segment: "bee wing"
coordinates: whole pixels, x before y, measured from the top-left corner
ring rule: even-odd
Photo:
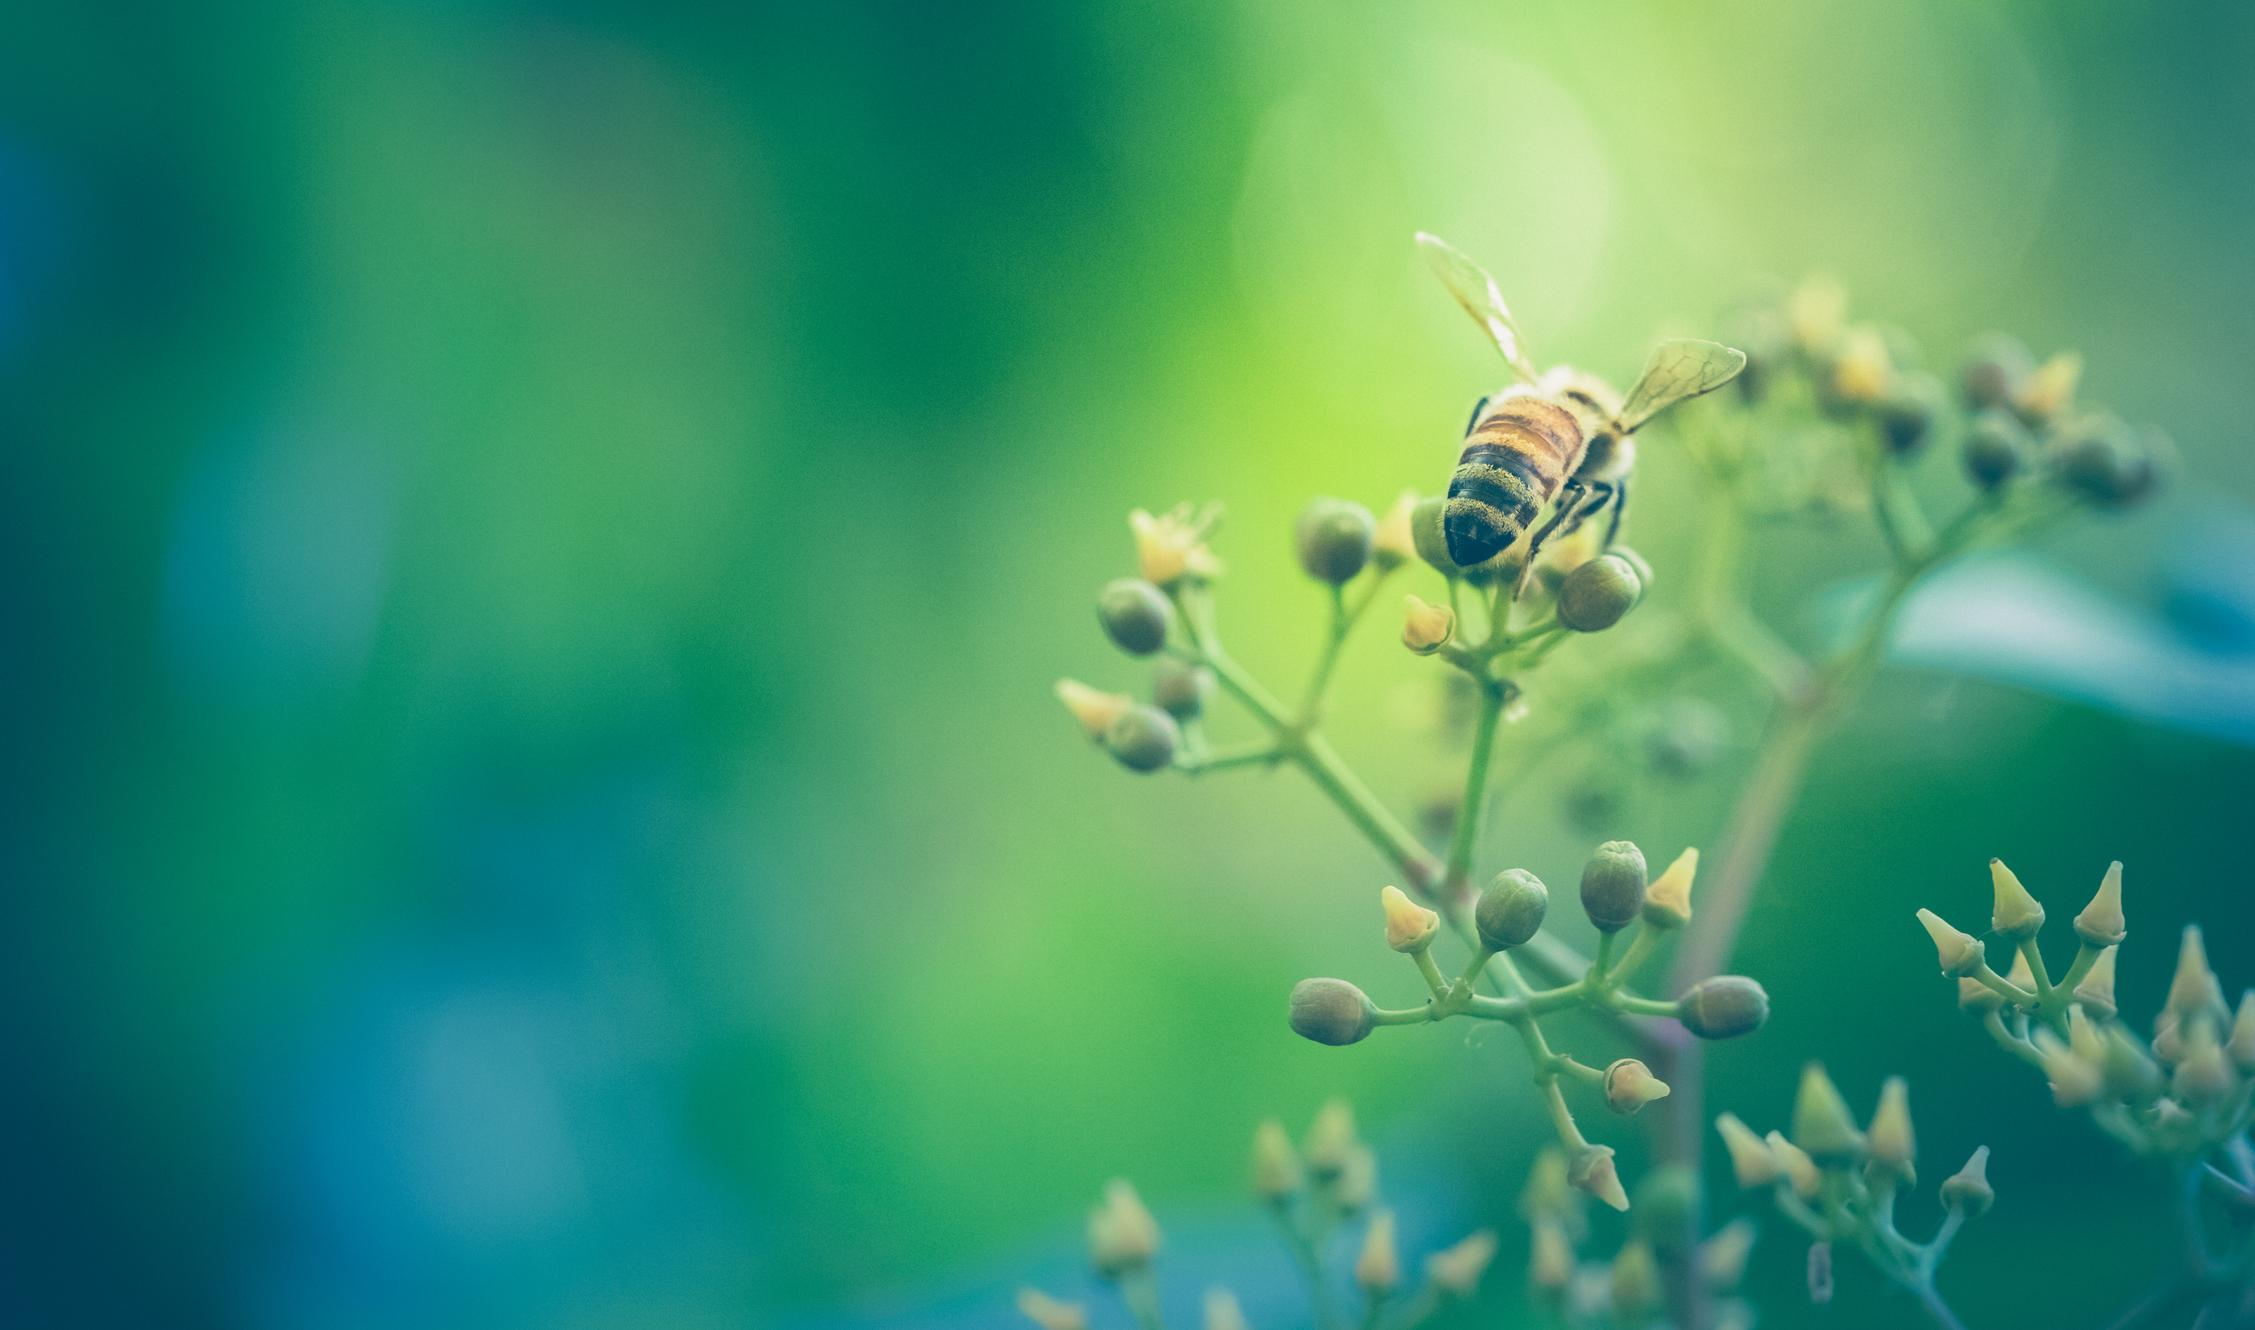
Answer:
[[[1415,241],[1449,292],[1490,338],[1517,375],[1529,384],[1534,383],[1539,376],[1524,355],[1519,329],[1491,275],[1467,256],[1432,234],[1418,231]]]
[[[1686,339],[1665,342],[1656,348],[1628,396],[1616,422],[1619,434],[1628,435],[1670,406],[1717,389],[1738,375],[1748,361],[1743,351],[1708,341]]]

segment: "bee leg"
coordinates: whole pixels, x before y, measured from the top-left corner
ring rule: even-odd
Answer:
[[[1609,549],[1618,539],[1628,499],[1628,478],[1624,476],[1613,484],[1614,491],[1611,514],[1604,546]]]
[[[1569,478],[1562,487],[1548,519],[1529,536],[1525,561],[1521,567],[1514,598],[1523,591],[1544,542],[1566,519],[1569,515],[1582,506],[1586,490],[1584,482]]]
[[[1490,395],[1483,395],[1477,401],[1466,424],[1464,433],[1469,436],[1478,423],[1490,399]]]
[[[1563,534],[1571,535],[1589,519],[1617,500],[1618,487],[1615,482],[1593,480],[1586,483],[1591,492],[1589,498],[1573,512]]]

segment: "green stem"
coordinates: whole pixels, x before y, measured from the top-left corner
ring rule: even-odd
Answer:
[[[1491,759],[1504,701],[1504,689],[1493,682],[1483,686],[1463,796],[1460,803],[1446,865],[1445,890],[1459,897],[1469,890],[1470,866],[1477,845]]]

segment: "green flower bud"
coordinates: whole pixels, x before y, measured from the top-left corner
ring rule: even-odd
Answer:
[[[1180,722],[1200,718],[1215,685],[1213,673],[1204,667],[1173,659],[1163,659],[1155,666],[1152,691],[1154,703]]]
[[[2226,1012],[2221,987],[2207,960],[2202,933],[2198,925],[2187,925],[2183,932],[2178,962],[2168,993],[2165,1011],[2180,1017],[2206,1012],[2220,1014]]]
[[[1725,1112],[1716,1118],[1716,1127],[1727,1148],[1738,1185],[1745,1190],[1767,1186],[1783,1176],[1783,1164],[1765,1140],[1734,1115]]]
[[[2157,485],[2158,473],[2152,450],[2134,432],[2114,421],[2086,421],[2072,427],[2058,445],[2059,474],[2068,487],[2094,504],[2108,508],[2126,507],[2145,497]]]
[[[1171,763],[1180,742],[1180,731],[1173,717],[1155,707],[1138,704],[1125,709],[1106,731],[1103,741],[1116,760],[1131,770],[1148,773],[1164,768]]]
[[[1390,1210],[1381,1209],[1373,1214],[1366,1228],[1364,1240],[1353,1268],[1356,1282],[1371,1299],[1382,1299],[1400,1283],[1400,1261],[1395,1236],[1395,1222]]]
[[[1606,554],[1590,560],[1566,575],[1557,592],[1556,612],[1560,623],[1577,632],[1596,632],[1612,627],[1638,603],[1644,593],[1644,583],[1635,566],[1616,554]]]
[[[1448,552],[1445,533],[1445,514],[1448,501],[1443,496],[1420,500],[1411,512],[1410,529],[1414,549],[1419,558],[1447,578],[1454,579],[1461,577],[1464,571]]]
[[[1877,414],[1882,437],[1895,456],[1908,456],[1925,443],[1941,411],[1943,390],[1931,374],[1912,372],[1897,376],[1891,389],[1878,405]]]
[[[1698,1180],[1691,1169],[1671,1164],[1650,1168],[1636,1189],[1631,1218],[1636,1235],[1650,1244],[1656,1252],[1670,1255],[1682,1251],[1693,1238],[1699,1199]]]
[[[1737,1288],[1743,1281],[1749,1259],[1757,1234],[1754,1223],[1742,1217],[1725,1225],[1701,1245],[1698,1257],[1702,1276],[1712,1291],[1725,1292]]]
[[[2117,947],[2107,947],[2099,953],[2073,991],[2073,996],[2100,1019],[2110,1019],[2118,1014],[2115,992],[2115,979]]]
[[[1792,1141],[1824,1166],[1849,1165],[1863,1158],[1868,1146],[1844,1099],[1819,1064],[1812,1061],[1804,1066],[1792,1118]]]
[[[1906,1184],[1914,1181],[1915,1137],[1907,1099],[1907,1083],[1898,1075],[1883,1083],[1880,1100],[1867,1132],[1870,1155],[1869,1168],[1876,1174],[1891,1177]]]
[[[2226,1042],[2226,1048],[2235,1063],[2244,1070],[2255,1070],[2255,990],[2245,991],[2233,1019]]]
[[[1584,1144],[1575,1151],[1568,1164],[1568,1181],[1576,1188],[1595,1197],[1616,1211],[1627,1211],[1630,1203],[1620,1181],[1614,1159],[1614,1150],[1608,1146]]]
[[[1165,643],[1171,616],[1171,604],[1157,586],[1139,578],[1121,578],[1108,583],[1097,598],[1100,624],[1115,644],[1130,655],[1145,656],[1158,651]]]
[[[1203,1330],[1250,1330],[1237,1296],[1227,1288],[1215,1287],[1206,1291],[1203,1303]]]
[[[2190,1022],[2182,1056],[2173,1071],[2172,1092],[2189,1105],[2205,1107],[2217,1106],[2232,1098],[2239,1089],[2239,1078],[2210,1024],[2204,1021]]]
[[[1255,1134],[1252,1161],[1252,1176],[1255,1193],[1262,1199],[1272,1203],[1279,1202],[1299,1189],[1301,1182],[1301,1163],[1282,1125],[1273,1119],[1260,1123]]]
[[[1087,1330],[1088,1320],[1085,1305],[1056,1299],[1037,1289],[1026,1287],[1019,1290],[1016,1302],[1019,1311],[1041,1330]]]
[[[1375,1026],[1376,1008],[1359,987],[1343,980],[1328,978],[1312,978],[1301,981],[1293,990],[1290,999],[1289,1024],[1294,1032],[1312,1041],[1332,1046],[1350,1045],[1368,1036]]]
[[[1348,500],[1317,499],[1304,510],[1295,529],[1300,563],[1312,578],[1334,585],[1344,584],[1360,572],[1371,558],[1375,541],[1375,520],[1369,510]]]
[[[1108,1185],[1103,1203],[1091,1212],[1088,1231],[1091,1259],[1100,1275],[1112,1280],[1148,1266],[1160,1244],[1159,1228],[1130,1183],[1116,1179]]]
[[[1942,973],[1951,976],[1968,977],[1977,974],[1985,963],[1985,948],[1981,941],[1953,927],[1929,909],[1920,908],[1916,916],[1929,933],[1937,948]]]
[[[1653,1075],[1646,1064],[1635,1058],[1622,1058],[1608,1065],[1604,1070],[1602,1085],[1609,1108],[1624,1115],[1634,1114],[1650,1102],[1668,1096],[1671,1087]]]
[[[1993,930],[2000,936],[2017,941],[2032,938],[2039,932],[2045,918],[2045,911],[2001,860],[1993,858],[1990,862],[1995,902],[1992,921]]]
[[[1547,886],[1532,873],[1523,869],[1510,869],[1498,874],[1479,899],[1475,909],[1475,923],[1482,945],[1494,951],[1502,951],[1524,944],[1541,929],[1547,910]]]
[[[2121,893],[2122,863],[2117,860],[2110,865],[2097,892],[2089,903],[2074,919],[2073,926],[2079,938],[2090,945],[2109,948],[2120,944],[2126,937],[2126,921],[2123,913]]]
[[[1678,1020],[1695,1036],[1711,1040],[1723,1040],[1742,1036],[1757,1029],[1766,1022],[1769,1012],[1769,1002],[1765,990],[1754,979],[1737,975],[1719,975],[1702,981],[1683,994],[1677,1005]]]
[[[1822,1171],[1812,1157],[1779,1132],[1772,1130],[1763,1138],[1778,1162],[1782,1173],[1789,1183],[1794,1193],[1804,1199],[1814,1199],[1822,1188]]]
[[[1940,1197],[1946,1207],[1972,1218],[1982,1216],[1993,1204],[1995,1197],[1987,1177],[1988,1146],[1981,1146],[1975,1150],[1961,1170],[1943,1182],[1940,1189]]]
[[[1557,1221],[1545,1217],[1533,1224],[1529,1262],[1528,1282],[1531,1287],[1554,1296],[1563,1294],[1571,1283],[1575,1272],[1575,1262],[1570,1240]]]
[[[2019,395],[2021,388],[2035,368],[2033,357],[2024,343],[2006,334],[1992,333],[1977,339],[1970,350],[1961,374],[1961,389],[1967,406],[1974,410],[2010,407]]]
[[[1580,888],[1581,902],[1589,918],[1601,931],[1614,932],[1635,921],[1642,907],[1647,881],[1647,866],[1641,850],[1630,841],[1610,841],[1602,844],[1584,866]]]
[[[1481,1229],[1472,1233],[1457,1243],[1427,1257],[1425,1266],[1428,1282],[1435,1288],[1453,1297],[1468,1297],[1474,1292],[1482,1276],[1494,1258],[1498,1246],[1496,1234],[1490,1229]]]
[[[2024,426],[2014,417],[2000,410],[1990,410],[1980,415],[1968,430],[1963,443],[1963,461],[1969,476],[1984,489],[1993,489],[2023,470],[2034,450],[2034,443]]]
[[[1330,1183],[1341,1175],[1360,1146],[1356,1131],[1351,1105],[1341,1099],[1332,1099],[1322,1105],[1312,1123],[1303,1147],[1305,1160],[1310,1172],[1319,1182]]]
[[[2160,1068],[2145,1047],[2118,1026],[2110,1025],[2105,1032],[2105,1044],[2100,1061],[2102,1086],[2107,1097],[2139,1105],[2151,1102],[2162,1091],[2164,1078]]]
[[[1609,1287],[1613,1312],[1618,1321],[1625,1324],[1638,1324],[1659,1306],[1661,1289],[1658,1266],[1650,1245],[1642,1239],[1633,1239],[1622,1245],[1615,1257],[1609,1275]]]

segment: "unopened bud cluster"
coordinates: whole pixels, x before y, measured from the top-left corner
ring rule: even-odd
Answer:
[[[1869,1121],[1860,1124],[1845,1097],[1818,1063],[1805,1066],[1787,1132],[1758,1133],[1733,1114],[1723,1114],[1715,1121],[1740,1188],[1768,1192],[1777,1210],[1807,1233],[1812,1242],[1810,1262],[1812,1301],[1829,1298],[1832,1253],[1836,1250],[1860,1251],[1888,1279],[1911,1289],[1930,1288],[1934,1272],[1963,1223],[1987,1211],[1994,1198],[1986,1178],[1988,1148],[1978,1147],[1964,1165],[1937,1188],[1945,1216],[1935,1233],[1923,1243],[1909,1238],[1896,1227],[1895,1198],[1901,1189],[1916,1185],[1916,1144],[1905,1081],[1897,1077],[1885,1082]]]
[[[1670,1166],[1649,1173],[1638,1188],[1628,1232],[1610,1257],[1587,1254],[1591,1230],[1585,1211],[1586,1197],[1571,1185],[1569,1159],[1555,1148],[1540,1155],[1520,1196],[1520,1213],[1530,1227],[1526,1285],[1548,1321],[1577,1330],[1601,1330],[1657,1324],[1665,1310],[1667,1271],[1684,1268],[1711,1300],[1710,1325],[1737,1330],[1752,1325],[1752,1310],[1740,1290],[1755,1239],[1755,1225],[1741,1218],[1690,1245],[1699,1184],[1689,1170]]]
[[[1561,1092],[1561,1083],[1584,1086],[1613,1113],[1629,1115],[1670,1094],[1669,1088],[1642,1060],[1621,1057],[1597,1066],[1552,1052],[1538,1024],[1542,1015],[1579,1008],[1673,1018],[1700,1039],[1729,1039],[1752,1032],[1767,1020],[1769,1000],[1760,985],[1742,976],[1716,976],[1694,985],[1673,1002],[1639,996],[1625,985],[1661,940],[1690,921],[1697,851],[1686,849],[1655,879],[1640,848],[1628,841],[1601,844],[1583,866],[1579,887],[1581,909],[1606,937],[1606,946],[1579,979],[1547,990],[1528,989],[1510,958],[1539,934],[1549,912],[1550,890],[1538,876],[1522,868],[1498,873],[1468,910],[1467,961],[1453,978],[1445,976],[1432,952],[1444,924],[1440,913],[1390,884],[1379,893],[1385,943],[1410,959],[1426,996],[1420,1005],[1383,1009],[1358,985],[1340,978],[1302,980],[1290,994],[1288,1020],[1293,1031],[1316,1043],[1334,1046],[1357,1044],[1381,1026],[1429,1023],[1460,1016],[1517,1026],[1533,1060],[1533,1080],[1553,1103],[1553,1119],[1572,1184],[1622,1210],[1629,1204],[1609,1147],[1585,1139]],[[1509,979],[1496,982],[1491,964]],[[1483,992],[1483,983],[1509,993]]]
[[[1957,978],[1961,1006],[1978,1017],[1998,1045],[2042,1074],[2060,1106],[2087,1109],[2101,1128],[2136,1152],[2196,1162],[2212,1152],[2236,1150],[2255,1113],[2255,989],[2228,1005],[2197,926],[2187,926],[2179,938],[2175,971],[2165,1000],[2142,1034],[2123,1015],[2115,984],[2117,953],[2127,937],[2120,862],[2111,865],[2071,925],[2079,946],[2067,969],[2055,979],[2038,943],[2046,910],[2002,861],[1991,861],[1993,907],[1989,943],[1974,939],[1925,909],[1918,915],[1936,944],[1945,974]]]

